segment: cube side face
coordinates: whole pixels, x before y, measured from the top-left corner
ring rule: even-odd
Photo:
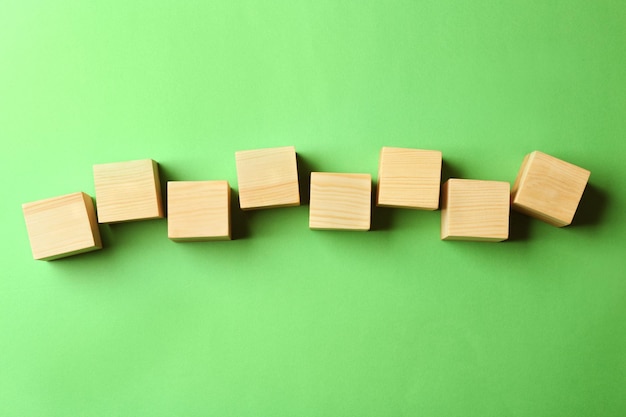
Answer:
[[[85,193],[81,193],[82,195],[89,222],[96,249],[102,249],[102,242],[99,229],[95,207],[92,197]]]
[[[448,196],[448,187],[450,180],[448,180],[442,185],[441,196],[441,239],[444,240],[448,239],[450,237],[449,226]]]
[[[102,248],[101,241],[91,197],[80,192],[24,204],[23,211],[34,259],[41,260],[53,260]]]
[[[444,186],[442,209],[442,226],[441,239],[446,240],[461,240],[498,242],[508,239],[509,231],[510,199],[510,186],[508,182],[450,179]]]
[[[515,210],[537,218],[558,227],[562,227],[571,224],[590,175],[589,171],[541,152],[536,151],[531,154],[519,185],[512,199],[512,205]]]
[[[300,205],[300,199],[296,153],[293,145],[288,147],[272,148],[256,150],[240,151],[235,154],[238,182],[240,206],[243,210],[276,207],[296,206]]]
[[[441,151],[436,151],[402,148],[383,147],[380,154],[377,200],[377,205],[382,206],[428,210],[436,210],[439,206],[439,198],[441,181],[442,155]]]
[[[521,166],[513,186],[511,190],[511,202],[513,202],[522,183],[526,176],[527,171],[530,164],[529,163],[532,154],[527,154],[524,158]]]
[[[230,197],[230,187],[227,181],[175,181],[168,183],[168,237],[175,241],[196,241],[231,240]]]
[[[312,172],[311,177],[311,186],[309,227],[313,229],[328,230],[353,230],[366,231],[370,229],[371,221],[371,176],[367,174],[349,174]]]
[[[103,223],[109,223],[157,218],[163,218],[163,210],[158,169],[158,165],[154,160],[143,160],[94,165],[94,179],[96,195],[98,222]]]

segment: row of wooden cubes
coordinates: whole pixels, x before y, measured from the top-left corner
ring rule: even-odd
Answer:
[[[438,151],[387,147],[383,147],[380,155],[376,199],[376,206],[428,210],[438,210],[441,191],[441,238],[445,240],[500,241],[508,239],[510,207],[558,227],[571,224],[590,175],[589,171],[536,150],[525,157],[512,190],[508,182],[450,178],[441,188],[442,153]],[[311,188],[309,226],[314,229],[369,230],[371,222],[371,178],[369,174],[313,173],[311,175]],[[249,192],[256,192],[258,198],[267,194],[268,189],[258,188]],[[293,177],[294,188],[292,196],[297,197],[297,183],[294,172]],[[265,201],[267,206],[279,205],[280,201]]]
[[[509,237],[509,206],[557,226],[570,225],[589,177],[589,171],[540,152],[533,152],[525,158],[512,191],[508,182],[458,179],[450,179],[441,187],[442,154],[438,151],[383,147],[380,156],[376,200],[378,206],[432,210],[438,209],[441,190],[441,238],[447,240],[503,241]],[[93,166],[98,214],[90,197],[82,192],[25,204],[23,209],[34,258],[48,260],[102,248],[97,223],[111,223],[164,217],[157,163],[151,159]],[[231,190],[227,181],[172,181],[167,183],[168,237],[176,241],[226,240],[231,238],[230,203]],[[299,205],[300,199],[296,153],[294,146],[236,152],[240,207],[244,210]],[[310,229],[369,230],[371,222],[371,176],[367,174],[312,172],[311,176],[309,225]]]

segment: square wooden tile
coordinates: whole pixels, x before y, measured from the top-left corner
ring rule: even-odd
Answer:
[[[170,181],[168,185],[168,237],[175,241],[193,241],[226,240],[231,239],[230,192],[230,187],[227,181]]]
[[[590,176],[590,171],[541,152],[535,151],[525,157],[512,190],[512,205],[515,210],[542,220],[557,227],[568,226],[572,221]]]
[[[508,239],[509,233],[510,198],[510,186],[508,182],[459,179],[450,179],[442,187],[441,236],[442,240],[502,241]]]
[[[98,221],[102,223],[109,223],[157,218],[163,217],[162,201],[157,163],[150,159],[93,165]]]
[[[388,147],[383,147],[380,156],[377,190],[377,205],[381,206],[430,210],[436,210],[439,206],[442,160],[442,153],[438,151]]]
[[[34,259],[43,260],[52,260],[95,250],[101,249],[102,245],[92,198],[85,193],[79,192],[24,204],[22,207]]]
[[[371,174],[352,174],[314,172],[311,175],[309,228],[314,229],[343,230],[357,230],[366,231],[370,229],[371,221]]]
[[[300,201],[296,152],[293,146],[241,151],[237,151],[235,155],[238,180],[238,188],[240,206],[242,210],[289,206],[298,206]]]

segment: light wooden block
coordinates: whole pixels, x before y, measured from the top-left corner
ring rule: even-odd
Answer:
[[[238,182],[240,207],[244,210],[275,207],[298,206],[300,201],[296,153],[293,146],[254,150],[240,151],[235,153]]]
[[[167,197],[168,207],[168,237],[175,241],[194,241],[227,240],[231,239],[230,204],[230,187],[227,181],[174,181],[167,184],[168,193]]]
[[[354,174],[332,173],[312,172],[311,176],[310,199],[310,212],[309,227],[313,229],[336,230],[357,230],[366,231],[370,229],[371,219],[371,174]]]
[[[502,241],[508,239],[509,233],[510,198],[510,184],[507,182],[458,179],[450,179],[442,187],[441,238],[445,240]]]
[[[381,206],[430,210],[436,210],[439,206],[439,202],[442,162],[442,153],[438,151],[388,147],[383,147],[380,154],[377,191],[377,205]]]
[[[81,192],[75,193],[24,204],[22,206],[31,246],[33,257],[38,260],[51,260],[100,249],[102,245],[93,202],[90,196]]]
[[[541,152],[535,151],[526,156],[517,177],[512,190],[512,205],[515,210],[542,220],[554,226],[561,227],[569,225],[572,221],[590,176],[590,171]]]
[[[93,165],[98,221],[102,223],[108,223],[159,218],[163,218],[163,211],[158,168],[158,164],[150,159]]]

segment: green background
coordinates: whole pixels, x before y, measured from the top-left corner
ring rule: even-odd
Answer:
[[[622,416],[626,414],[626,258],[624,251],[626,198],[626,3],[622,1],[156,1],[0,1],[0,95],[2,267],[0,274],[0,416]],[[510,240],[500,244],[440,241],[440,212],[375,209],[370,233],[309,231],[307,206],[250,212],[233,211],[235,241],[177,244],[168,240],[166,220],[101,226],[105,250],[52,262],[33,261],[20,204],[82,190],[94,196],[92,164],[151,158],[160,162],[162,180],[227,180],[237,190],[234,151],[294,144],[299,155],[304,195],[310,171],[362,172],[376,175],[380,147],[395,146],[442,150],[445,176],[513,182],[525,154],[537,149],[591,170],[592,175],[573,225],[562,230],[513,213]]]

